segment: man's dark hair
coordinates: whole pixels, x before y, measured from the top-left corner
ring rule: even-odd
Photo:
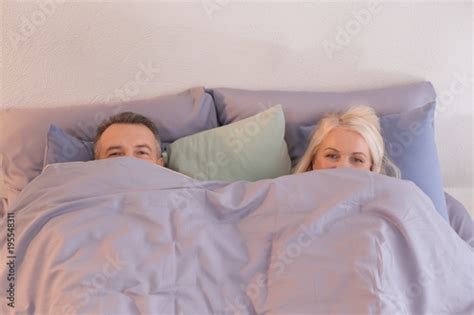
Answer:
[[[112,116],[105,120],[98,126],[94,143],[94,148],[101,136],[105,131],[109,127],[114,124],[138,124],[146,126],[155,136],[158,146],[158,150],[160,147],[160,139],[157,126],[149,119],[142,115],[136,113],[130,112],[123,112]]]

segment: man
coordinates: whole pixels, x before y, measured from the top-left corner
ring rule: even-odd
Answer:
[[[131,112],[123,112],[113,116],[101,123],[97,130],[95,141],[94,150],[95,159],[103,159],[126,156],[133,157],[148,161],[163,166],[163,161],[161,154],[160,140],[157,127],[152,121],[142,115]]]

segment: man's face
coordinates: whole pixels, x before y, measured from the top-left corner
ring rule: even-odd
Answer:
[[[144,125],[138,124],[113,124],[104,131],[96,145],[96,159],[103,159],[126,156],[133,157],[149,161],[163,166],[163,159],[158,157],[161,155],[161,150],[158,146],[155,136],[151,130]]]

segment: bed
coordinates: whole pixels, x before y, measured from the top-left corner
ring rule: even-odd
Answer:
[[[1,314],[373,314],[472,314],[474,310],[474,224],[466,209],[450,195],[444,193],[434,137],[435,92],[429,81],[371,90],[340,92],[254,91],[223,88],[193,88],[178,94],[121,104],[39,109],[11,109],[0,112],[3,195],[0,211],[8,231],[0,239],[6,262],[2,267],[2,290],[6,295],[1,307]],[[292,175],[290,171],[304,151],[311,130],[325,112],[343,109],[356,104],[372,105],[380,116],[388,153],[402,172],[402,179],[352,169],[324,170]],[[131,158],[92,161],[92,141],[97,124],[110,114],[131,109],[149,117],[158,124],[167,161],[167,168]]]

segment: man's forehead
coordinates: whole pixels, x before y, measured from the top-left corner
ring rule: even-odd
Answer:
[[[130,133],[130,132],[146,134],[155,137],[155,136],[151,130],[146,126],[142,124],[127,124],[117,123],[111,125],[104,130],[103,135],[107,134],[124,133]]]
[[[145,126],[141,125],[121,124],[114,124],[107,128],[103,133],[100,138],[103,139],[107,139],[122,138],[120,139],[129,138],[137,138],[150,140],[155,140],[156,138],[152,131]]]
[[[122,124],[113,124],[104,131],[99,140],[101,146],[106,150],[111,147],[129,147],[148,146],[151,148],[157,147],[157,143],[155,135],[144,125]]]
[[[132,147],[135,149],[153,149],[156,145],[157,144],[152,145],[154,144],[143,143],[130,145],[128,143],[127,145],[121,144],[112,144],[112,143],[105,146],[104,145],[104,149],[108,151],[113,150],[122,150],[126,148],[127,147]]]

